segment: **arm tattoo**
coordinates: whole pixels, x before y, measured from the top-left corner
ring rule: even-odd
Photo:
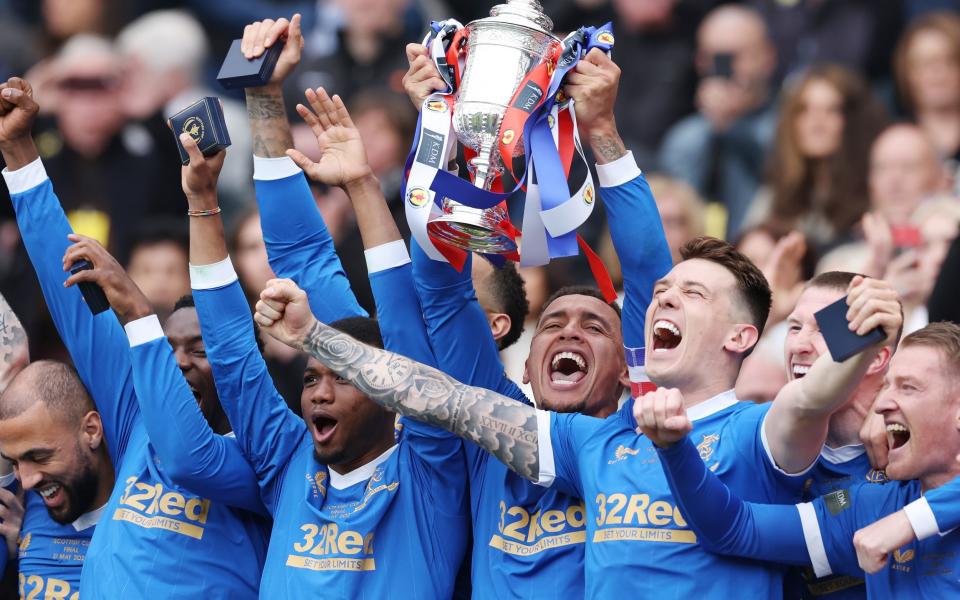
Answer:
[[[534,408],[485,389],[468,386],[437,370],[391,352],[371,347],[317,321],[303,342],[303,350],[346,379],[377,403],[391,410],[452,432],[481,446],[523,477],[535,481],[539,478],[538,434],[536,412]]]
[[[626,155],[626,149],[621,138],[617,135],[603,135],[591,134],[590,139],[591,147],[595,154],[603,158],[604,162],[612,162]]]
[[[283,101],[282,94],[279,90],[265,90],[253,88],[246,90],[247,112],[252,131],[254,154],[258,156],[272,158],[285,156],[285,151],[293,146],[293,140]]]
[[[26,364],[29,356],[27,342],[27,336],[19,320],[4,297],[0,294],[0,392],[9,382]]]

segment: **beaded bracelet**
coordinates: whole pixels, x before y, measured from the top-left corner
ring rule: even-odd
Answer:
[[[190,217],[199,217],[212,216],[221,213],[221,209],[218,205],[216,208],[205,210],[188,210],[186,214]]]

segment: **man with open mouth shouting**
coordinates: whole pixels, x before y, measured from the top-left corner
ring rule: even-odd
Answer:
[[[868,598],[950,598],[960,593],[959,535],[950,531],[960,524],[960,478],[960,397],[956,393],[960,371],[960,325],[936,322],[905,337],[893,358],[875,406],[888,431],[889,459],[887,474],[896,481],[880,486],[861,481],[801,505],[774,505],[745,502],[709,470],[687,434],[693,426],[684,410],[680,394],[655,393],[643,398],[638,406],[639,424],[656,445],[671,488],[689,522],[709,551],[733,556],[811,566],[820,577],[837,573],[857,576],[866,571],[866,589]]]

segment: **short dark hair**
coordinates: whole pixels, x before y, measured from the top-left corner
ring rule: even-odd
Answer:
[[[184,308],[191,308],[196,309],[195,301],[192,294],[187,294],[177,300],[170,314],[172,316],[177,311]],[[253,325],[254,335],[257,346],[261,354],[264,354],[265,347],[259,326],[254,321]]]
[[[330,327],[338,330],[365,344],[378,348],[383,349],[384,345],[381,332],[378,323],[376,319],[369,317],[348,317],[331,323]]]
[[[50,360],[38,360],[29,365],[16,375],[0,398],[0,420],[15,418],[37,403],[42,402],[54,417],[69,423],[77,423],[86,413],[96,410],[94,403],[75,369],[71,366],[61,362]]]
[[[595,298],[611,307],[615,312],[618,318],[622,319],[622,312],[620,306],[615,302],[608,302],[599,289],[595,287],[583,285],[572,285],[562,287],[551,295],[543,305],[541,312],[545,312],[548,306],[561,297],[572,295],[581,295]]]
[[[737,290],[748,310],[754,326],[762,334],[772,303],[772,295],[769,285],[762,272],[745,256],[727,242],[707,236],[702,236],[689,241],[680,249],[681,261],[696,259],[707,260],[723,267],[735,277]]]
[[[513,262],[507,262],[501,267],[492,269],[491,274],[486,278],[485,282],[496,305],[497,311],[507,315],[511,320],[510,328],[506,334],[498,340],[498,349],[503,350],[516,342],[521,336],[526,318],[529,312],[529,303],[526,296],[525,283]]]

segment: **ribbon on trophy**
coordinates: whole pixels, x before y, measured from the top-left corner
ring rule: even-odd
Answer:
[[[444,197],[476,209],[493,208],[515,194],[525,194],[521,252],[512,255],[483,255],[497,265],[508,259],[518,261],[522,266],[545,265],[553,258],[576,255],[582,248],[599,287],[609,302],[616,298],[612,282],[600,259],[575,231],[591,214],[597,193],[578,136],[573,100],[564,97],[561,88],[565,75],[594,47],[609,52],[614,42],[610,23],[598,28],[581,28],[550,48],[539,64],[529,71],[512,98],[501,122],[498,149],[503,166],[517,183],[511,191],[504,191],[501,177],[497,176],[488,192],[445,170],[456,151],[457,139],[452,126],[454,96],[464,68],[463,45],[467,32],[457,20],[433,22],[424,42],[447,87],[426,98],[421,107],[415,138],[406,164],[404,190],[406,216],[413,236],[432,260],[445,260],[461,270],[466,257],[466,252],[431,236],[426,224],[441,213]],[[514,240],[521,234],[506,217],[498,226],[503,234]],[[522,139],[526,168],[516,172],[513,158]],[[471,148],[463,149],[468,162],[476,154]]]

